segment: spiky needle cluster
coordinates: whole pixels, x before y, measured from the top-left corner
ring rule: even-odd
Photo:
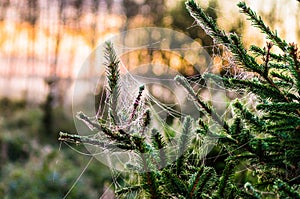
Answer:
[[[242,13],[246,14],[253,25],[261,30],[269,40],[265,48],[251,46],[249,50],[245,48],[239,36],[233,33],[229,34],[219,28],[213,19],[206,14],[193,0],[188,0],[186,4],[188,11],[196,21],[216,43],[224,45],[231,52],[235,59],[236,65],[255,74],[255,78],[247,79],[241,79],[233,77],[223,77],[207,73],[202,76],[222,83],[227,89],[243,91],[247,94],[252,93],[257,99],[256,106],[251,108],[239,100],[234,100],[231,104],[234,113],[231,119],[225,119],[218,115],[212,106],[202,100],[184,77],[179,76],[174,79],[185,88],[187,92],[194,100],[201,113],[215,123],[219,128],[213,130],[204,118],[200,118],[196,122],[187,115],[184,119],[181,133],[178,137],[178,156],[176,161],[170,163],[171,153],[167,149],[168,140],[165,135],[169,132],[161,132],[151,127],[150,110],[145,110],[141,131],[131,134],[129,129],[122,129],[118,126],[117,119],[118,115],[116,105],[118,101],[119,85],[119,76],[118,61],[111,43],[107,43],[106,51],[107,63],[106,62],[110,106],[113,125],[107,125],[106,121],[100,120],[93,121],[82,113],[77,116],[91,128],[105,134],[111,142],[122,150],[136,151],[140,156],[141,163],[140,167],[144,172],[135,174],[139,180],[133,181],[115,192],[120,197],[153,198],[212,198],[216,199],[231,198],[300,198],[300,67],[300,58],[298,49],[296,44],[289,44],[278,36],[276,31],[272,31],[256,13],[243,2],[237,3]],[[201,154],[197,153],[199,144],[205,136],[219,137],[217,146],[218,156],[213,158],[224,166],[222,166],[211,162],[209,157],[200,161]],[[96,139],[82,136],[60,133],[60,140],[78,143],[86,143],[102,147],[104,143]],[[129,123],[135,120],[136,113],[145,87],[141,86],[133,106],[132,114],[128,118]],[[145,139],[145,132],[148,127],[151,134],[151,141]],[[273,53],[272,49],[274,45],[281,49],[281,53]],[[197,129],[194,133],[192,125],[196,125]],[[263,63],[257,61],[260,56]],[[128,164],[128,168],[137,166]]]
[[[249,79],[244,79],[221,77],[211,74],[205,74],[204,77],[213,79],[217,82],[222,82],[225,87],[232,90],[242,90],[246,93],[251,93],[256,96],[257,102],[255,109],[249,110],[247,106],[237,100],[232,103],[235,114],[232,120],[229,130],[225,129],[228,134],[220,134],[219,144],[227,149],[230,154],[227,159],[226,168],[222,171],[230,175],[234,175],[235,168],[242,163],[256,168],[254,172],[257,176],[257,180],[253,180],[253,185],[252,189],[244,189],[247,194],[254,198],[263,198],[267,195],[274,197],[295,197],[294,193],[298,191],[297,198],[299,198],[300,168],[300,136],[299,132],[300,118],[299,109],[300,105],[299,85],[300,81],[299,76],[299,52],[295,43],[289,44],[278,36],[276,31],[272,31],[256,13],[243,2],[238,3],[241,12],[247,15],[253,26],[259,28],[269,41],[264,49],[257,46],[251,46],[249,51],[244,47],[240,37],[238,37],[235,33],[227,34],[219,29],[214,21],[208,16],[204,12],[193,0],[185,2],[191,15],[202,28],[218,43],[226,46],[234,57],[237,65],[242,68],[254,73],[256,77]],[[225,178],[221,177],[218,191],[213,195],[218,198],[223,197],[229,198],[230,192],[230,188],[239,189],[234,183],[234,178]],[[290,189],[285,191],[278,189],[278,179],[279,181]],[[273,46],[277,46],[282,52],[278,54],[272,53]],[[234,194],[242,196],[244,194],[240,190]],[[234,163],[228,171],[226,169],[229,163]],[[262,63],[257,62],[257,57],[261,57]],[[219,189],[224,185],[229,189]],[[224,184],[224,179],[228,180]]]
[[[114,47],[113,49],[113,44],[110,42],[106,42],[105,53],[105,57],[106,61],[104,64],[106,67],[106,75],[108,83],[107,86],[109,103],[109,107],[110,111],[109,112],[112,120],[115,124],[119,122],[118,120],[117,109],[118,98],[120,93],[119,82],[120,73],[119,70],[119,62],[120,64],[119,58],[118,60]]]

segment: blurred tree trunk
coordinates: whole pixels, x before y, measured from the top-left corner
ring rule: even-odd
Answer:
[[[8,144],[6,142],[2,141],[0,141],[1,145],[0,146],[1,146],[0,159],[0,168],[2,168],[3,164],[4,166],[6,162],[8,157],[7,158],[8,150],[8,146],[7,146]]]
[[[9,8],[10,4],[10,0],[1,0],[0,3],[0,21],[3,22],[6,16],[7,10]]]
[[[90,23],[91,34],[87,34],[89,35],[88,43],[92,50],[93,49],[96,47],[98,37],[97,30],[98,13],[99,9],[99,0],[93,0],[92,9],[92,16],[93,16],[91,24]],[[96,60],[95,53],[92,53],[91,56],[91,67],[89,67],[89,75],[87,76],[92,77],[95,73],[94,69],[96,68]]]
[[[65,1],[63,0],[58,0],[58,11],[57,15],[58,17],[56,25],[56,35],[54,51],[54,56],[51,66],[50,76],[56,78],[57,74],[57,64],[58,62],[60,45],[62,37],[62,34],[64,26],[65,23],[63,22],[65,21],[64,16],[63,9],[64,11]]]

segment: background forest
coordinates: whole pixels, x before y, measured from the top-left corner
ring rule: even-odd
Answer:
[[[223,59],[221,53],[215,51],[212,41],[201,28],[195,26],[194,20],[187,12],[184,1],[160,0],[92,0],[88,1],[78,0],[62,0],[56,1],[28,0],[24,1],[12,0],[0,0],[0,158],[0,198],[63,198],[66,194],[70,198],[88,198],[111,197],[112,180],[110,170],[95,159],[85,168],[90,160],[89,156],[78,154],[86,152],[84,147],[57,141],[59,131],[70,132],[75,132],[71,107],[72,90],[75,77],[83,62],[95,47],[113,35],[125,30],[133,28],[151,26],[164,27],[183,32],[204,46],[217,64]],[[280,35],[290,41],[300,41],[300,4],[296,1],[284,1],[285,3],[265,0],[252,2],[248,4],[258,12],[272,29],[277,29]],[[228,32],[235,32],[243,37],[245,47],[254,44],[262,46],[265,42],[259,30],[253,29],[243,16],[239,15],[235,5],[238,1],[226,1],[226,5],[221,1],[213,0],[199,2],[201,6],[209,16],[213,17],[217,24]]]

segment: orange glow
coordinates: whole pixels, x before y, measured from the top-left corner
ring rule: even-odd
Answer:
[[[113,15],[115,16],[109,16],[110,20],[101,24],[108,27],[100,31],[96,31],[94,35],[90,27],[85,30],[79,31],[71,27],[54,25],[50,27],[44,25],[38,26],[32,26],[27,23],[22,23],[7,20],[3,22],[0,22],[0,27],[1,33],[0,38],[0,42],[2,59],[13,57],[18,59],[22,58],[26,60],[31,57],[36,61],[29,63],[28,67],[23,61],[22,67],[19,65],[9,70],[14,70],[13,74],[31,75],[33,71],[28,69],[31,68],[36,68],[35,70],[41,76],[48,76],[51,71],[49,68],[52,67],[55,59],[56,47],[58,44],[57,69],[57,75],[63,78],[70,77],[75,77],[79,68],[80,68],[86,57],[90,54],[92,50],[98,43],[103,41],[108,37],[118,32],[122,22],[124,20],[122,16]],[[3,71],[8,69],[2,65],[0,68],[0,74],[7,74]],[[90,38],[94,38],[94,44],[91,43]],[[58,29],[62,29],[60,33],[55,33]]]
[[[78,17],[75,9],[68,9],[66,13],[59,13],[59,1],[50,3],[46,1],[38,1],[40,8],[38,12],[37,20],[34,26],[24,20],[22,13],[26,13],[22,6],[27,3],[14,0],[7,12],[4,20],[0,22],[0,77],[6,78],[17,77],[37,77],[43,79],[50,76],[57,76],[64,79],[74,79],[87,58],[98,45],[125,29],[154,26],[152,18],[156,11],[148,15],[139,12],[127,19],[120,5],[115,6],[120,10],[108,11],[99,6],[99,10],[93,13],[90,8],[82,8],[81,13]],[[196,53],[191,50],[187,50],[180,55],[174,52],[154,50],[151,54],[148,49],[140,49],[122,55],[121,59],[128,70],[137,69],[143,73],[149,72],[147,68],[142,66],[152,64],[152,71],[155,75],[160,76],[170,69],[175,70],[186,75],[191,75],[195,73],[194,65],[200,66],[200,73],[207,71],[207,57],[200,53]],[[278,34],[289,42],[300,40],[299,27],[299,7],[296,1],[285,2],[283,7],[280,7],[278,1],[267,0],[261,1],[253,1],[247,0],[248,5],[260,14],[268,25],[269,21],[272,30],[278,29]],[[230,31],[234,28],[241,28],[239,34],[243,35],[243,42],[247,48],[251,43],[264,47],[266,39],[256,28],[251,27],[251,23],[241,14],[236,6],[237,0],[230,0],[225,3],[218,1],[218,7],[210,9],[218,14],[217,22],[220,28]],[[230,59],[231,55],[224,52],[216,51],[213,57],[213,72],[219,72],[233,62]],[[173,27],[175,19],[167,11],[162,20],[162,26]],[[131,35],[125,42],[125,46],[133,43],[148,35]],[[184,48],[189,49],[197,48],[202,45],[202,39],[195,39],[194,43],[180,46]],[[165,6],[168,11],[176,7],[182,1],[165,0]],[[198,1],[205,10],[210,5],[210,0]],[[171,44],[162,42],[160,48],[169,49]],[[153,38],[160,38],[159,32],[153,32]],[[190,23],[191,30],[200,29]],[[277,53],[275,46],[272,50]],[[273,17],[273,20],[269,19],[269,15]],[[183,28],[183,32],[188,31]],[[124,74],[125,69],[121,69]]]
[[[191,75],[195,73],[195,70],[192,63],[188,62],[193,59],[186,59],[182,57],[177,53],[171,51],[157,50],[150,51],[147,49],[140,49],[138,50],[129,52],[122,54],[120,58],[122,62],[128,70],[134,70],[139,69],[137,70],[143,73],[146,73],[148,69],[144,66],[151,64],[152,71],[155,75],[159,76],[167,73],[168,68],[169,68],[178,72],[188,74],[186,75]],[[191,56],[196,58],[196,54]],[[197,59],[200,64],[203,60],[201,62]],[[122,70],[121,72],[127,72]],[[143,68],[145,69],[140,69]]]

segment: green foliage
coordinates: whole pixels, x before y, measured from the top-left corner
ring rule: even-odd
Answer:
[[[299,150],[299,136],[297,135],[299,123],[299,86],[298,66],[299,60],[299,53],[295,44],[288,44],[269,28],[256,13],[243,2],[238,3],[242,13],[245,13],[252,24],[260,29],[272,43],[267,43],[266,48],[262,49],[256,46],[252,46],[250,50],[257,56],[262,56],[263,64],[258,63],[255,57],[249,54],[247,49],[243,45],[240,38],[234,34],[227,35],[225,32],[221,31],[194,1],[191,0],[186,3],[191,14],[197,22],[215,41],[227,46],[229,51],[234,55],[236,64],[240,67],[254,73],[256,78],[245,79],[218,77],[211,75],[206,75],[220,82],[224,82],[225,87],[235,90],[240,90],[255,94],[258,103],[255,108],[264,112],[259,113],[255,110],[249,110],[245,104],[236,101],[232,104],[235,112],[235,121],[230,129],[236,133],[231,132],[231,136],[238,142],[225,144],[232,149],[240,147],[239,154],[232,154],[231,158],[240,158],[243,150],[247,153],[246,157],[248,162],[256,165],[259,175],[259,180],[252,185],[262,188],[262,192],[266,188],[275,182],[270,179],[280,179],[291,184],[300,183],[292,180],[299,175],[299,164],[300,158],[296,154]],[[276,54],[271,52],[273,44],[277,46],[282,50],[282,54]],[[257,198],[260,194],[251,185],[251,194]],[[287,157],[287,151],[292,155]]]
[[[238,5],[242,12],[247,15],[254,26],[260,29],[270,41],[264,49],[253,45],[249,50],[245,48],[240,37],[234,33],[228,34],[218,27],[214,19],[209,16],[192,0],[187,0],[186,6],[190,14],[208,35],[218,44],[222,45],[232,54],[236,67],[252,73],[252,77],[241,79],[236,76],[219,76],[212,74],[204,74],[203,77],[208,78],[231,91],[241,92],[255,99],[256,103],[250,104],[242,100],[233,100],[228,108],[232,109],[232,116],[226,117],[220,116],[212,105],[202,100],[194,90],[191,84],[185,77],[178,76],[174,79],[182,86],[193,100],[202,116],[196,122],[187,115],[183,120],[181,133],[176,133],[171,131],[171,127],[165,127],[166,132],[161,132],[156,129],[151,129],[151,111],[145,110],[138,132],[131,133],[131,129],[121,128],[116,121],[117,109],[112,106],[112,99],[116,105],[118,101],[118,94],[114,95],[114,90],[120,89],[118,83],[119,75],[117,58],[111,44],[107,43],[106,51],[108,87],[112,122],[101,119],[94,120],[79,112],[78,118],[91,128],[101,133],[114,145],[125,151],[134,151],[140,158],[140,169],[145,172],[135,174],[136,180],[128,181],[128,187],[125,182],[123,187],[115,192],[120,197],[125,198],[133,195],[140,198],[213,198],[217,199],[226,198],[299,198],[300,168],[300,111],[299,98],[300,88],[300,57],[296,44],[288,44],[266,25],[261,18],[242,1]],[[215,148],[219,151],[217,157],[210,157],[204,158],[198,148],[206,137],[219,138]],[[86,136],[80,136],[61,133],[59,139],[64,141],[102,146],[101,140],[96,140]],[[175,155],[165,147],[170,141],[168,131],[172,133],[172,137],[177,138],[178,145],[177,160],[171,163],[166,163]],[[136,118],[144,88],[142,85],[133,104],[132,114],[127,118],[130,126]],[[223,166],[219,167],[210,162],[210,158],[223,160]],[[280,48],[281,53],[277,54],[272,51],[273,44]],[[147,139],[145,135],[148,129],[151,133],[151,140]],[[247,168],[248,172],[238,172],[238,168]],[[196,131],[191,127],[196,126]]]
[[[105,57],[107,61],[105,64],[106,66],[106,75],[108,83],[108,87],[107,89],[109,93],[109,103],[110,115],[114,123],[117,123],[118,121],[117,109],[117,105],[119,94],[119,62],[120,62],[117,57],[114,49],[112,43],[108,42],[107,41],[106,46]]]
[[[191,129],[192,123],[191,119],[188,115],[184,120],[183,125],[183,130],[180,137],[179,144],[179,152],[180,156],[177,160],[177,166],[176,171],[177,169],[177,175],[181,175],[180,174],[183,170],[183,165],[186,163],[184,162],[186,158],[184,153],[187,149],[188,148],[190,135],[192,131],[192,127]]]
[[[26,103],[22,101],[14,101],[7,99],[0,99],[1,108],[0,123],[0,193],[0,198],[8,199],[13,198],[63,198],[68,192],[90,157],[81,157],[77,155],[62,143],[61,149],[57,143],[57,135],[53,138],[42,133],[44,128],[43,123],[43,110],[36,107],[25,106]],[[70,192],[68,197],[73,198],[96,198],[106,182],[111,181],[110,171],[104,166],[100,164],[96,161],[92,161],[84,175],[80,178],[78,182]],[[73,131],[72,123],[74,122],[61,112],[61,108],[53,108],[54,115],[53,120],[56,124],[53,129],[61,129],[67,131]],[[83,150],[82,147],[72,146],[78,150]]]

